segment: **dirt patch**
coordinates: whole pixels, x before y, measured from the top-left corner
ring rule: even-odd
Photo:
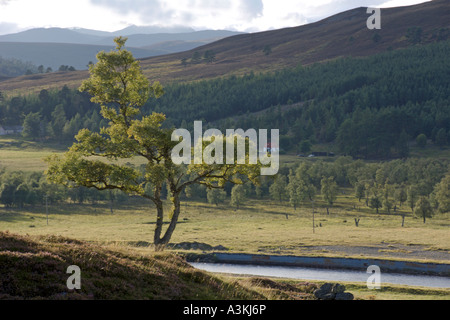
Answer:
[[[208,244],[204,243],[194,242],[183,242],[181,243],[174,244],[170,244],[169,243],[168,248],[172,249],[191,250],[213,251],[228,251],[229,249],[221,245],[216,246],[212,246]]]
[[[333,245],[312,246],[300,244],[295,246],[266,246],[258,248],[258,253],[265,254],[288,255],[296,255],[321,256],[325,255],[330,256],[349,257],[357,258],[368,257],[386,259],[390,259],[413,260],[418,261],[429,260],[446,263],[450,262],[450,251],[445,249],[437,249],[426,246],[413,244],[409,245],[405,245],[394,243],[383,243],[367,246],[355,246]]]
[[[403,259],[426,260],[433,260],[437,261],[450,262],[450,252],[447,250],[433,250],[427,247],[419,245],[404,245],[398,244],[380,243],[382,244],[371,246],[311,246],[305,247],[303,251],[313,253],[324,253],[341,255],[346,256],[367,256],[381,258],[396,258]]]
[[[314,299],[313,295],[314,291],[318,289],[318,285],[314,283],[305,282],[301,282],[293,284],[280,281],[274,281],[270,279],[266,278],[256,277],[252,277],[242,282],[247,282],[250,286],[260,288],[271,291],[272,295],[283,299],[292,300],[312,300]]]

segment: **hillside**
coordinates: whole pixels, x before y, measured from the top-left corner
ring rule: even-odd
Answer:
[[[54,236],[34,237],[14,235],[7,232],[0,232],[0,300],[32,299],[61,300],[217,300],[224,300],[265,300],[264,286],[272,281],[267,280],[251,287],[242,285],[235,281],[228,282],[193,268],[181,258],[169,253],[150,253],[144,256],[110,250],[79,241]],[[278,285],[278,290],[271,290],[272,297],[278,294],[284,298],[311,299],[313,295],[304,291],[311,292],[315,285],[306,286],[299,283],[299,287]],[[66,271],[70,265],[77,265],[81,271],[81,290],[69,290],[65,284],[70,275]]]
[[[241,77],[228,77],[188,83],[170,83],[165,85],[165,94],[157,100],[151,99],[141,108],[142,113],[163,112],[168,118],[165,125],[192,129],[194,120],[203,120],[209,128],[213,127],[223,131],[229,128],[278,128],[281,134],[280,141],[285,152],[305,153],[303,146],[310,144],[327,144],[326,151],[368,159],[388,159],[408,156],[412,142],[422,133],[435,147],[444,148],[450,144],[450,113],[448,71],[450,67],[448,56],[450,49],[450,40],[383,52],[369,57],[340,59],[307,67],[296,67],[273,73],[251,74]],[[45,134],[46,139],[62,142],[69,141],[84,127],[96,132],[108,123],[99,115],[99,106],[91,102],[89,95],[65,87],[59,91],[42,91],[38,95],[27,97],[14,97],[6,95],[0,106],[0,124],[30,125],[38,118],[48,124],[45,132],[39,130],[40,126],[28,127],[26,135],[29,139]],[[61,78],[71,75],[77,76],[80,72],[58,73]]]
[[[305,65],[332,60],[341,57],[363,57],[386,51],[407,47],[419,43],[424,44],[448,38],[450,11],[450,0],[436,0],[418,5],[385,9],[381,10],[382,30],[368,30],[365,23],[369,17],[365,8],[358,8],[341,13],[315,23],[297,27],[257,33],[232,36],[192,50],[173,54],[142,59],[142,66],[146,75],[152,80],[159,80],[164,84],[175,81],[188,81],[214,78],[232,74],[241,75],[245,73],[275,70],[300,65]],[[66,78],[60,75],[45,75],[39,79],[31,80],[25,77],[21,77],[5,82],[0,82],[0,91],[11,91],[15,90],[34,91],[46,87],[61,87],[65,84],[72,88],[78,86],[82,80],[88,76],[88,72],[81,72]],[[182,58],[190,59],[196,51],[202,54],[209,50],[216,53],[215,62],[181,65]],[[411,39],[408,34],[415,30],[421,30],[418,39]],[[270,48],[271,53],[267,55],[263,52],[264,48]]]
[[[149,77],[164,81],[177,80],[194,80],[217,77],[229,74],[243,74],[253,72],[276,70],[286,67],[294,67],[300,64],[305,65],[332,60],[341,57],[359,57],[368,56],[388,50],[393,50],[410,46],[411,42],[406,37],[409,27],[420,27],[422,31],[421,43],[428,43],[437,40],[435,34],[441,28],[447,29],[446,38],[450,24],[450,0],[435,0],[420,5],[386,9],[381,10],[382,22],[382,29],[376,31],[367,29],[366,22],[369,16],[366,12],[366,8],[358,8],[338,14],[318,22],[298,27],[230,37],[190,51],[166,56],[155,57],[142,60],[142,65]],[[212,64],[190,66],[186,68],[180,65],[180,59],[192,57],[195,51],[204,52],[210,50],[216,52],[216,62]],[[265,47],[270,47],[271,53],[267,56],[263,51]],[[374,34],[379,34],[378,43],[374,39]]]

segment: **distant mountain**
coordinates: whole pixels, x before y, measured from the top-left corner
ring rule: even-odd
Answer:
[[[102,38],[94,35],[84,34],[73,30],[61,28],[35,28],[13,34],[3,35],[0,36],[0,42],[6,42],[45,43],[60,43],[83,44],[91,44]]]
[[[126,36],[134,34],[146,34],[167,33],[188,33],[195,32],[195,30],[189,27],[179,26],[166,27],[154,26],[138,26],[132,25],[121,30],[113,32],[116,35],[121,35]]]
[[[242,33],[230,31],[222,30],[205,30],[203,31],[198,31],[186,33],[166,33],[144,34],[136,34],[128,35],[127,46],[132,47],[145,47],[170,41],[185,41],[183,42],[193,41],[202,42],[203,44],[212,42],[228,37],[235,35],[242,34]],[[103,38],[95,42],[96,45],[109,45],[112,43],[115,36],[120,35],[118,34],[112,36]]]
[[[132,25],[123,29],[111,32],[80,28],[74,28],[70,29],[80,33],[85,34],[103,37],[120,36],[127,36],[135,34],[146,34],[169,33],[188,33],[195,32],[195,30],[189,27],[179,26],[166,27],[154,26],[140,26]]]
[[[74,44],[62,43],[33,43],[11,42],[0,43],[0,56],[7,58],[13,57],[26,62],[30,62],[36,66],[43,65],[45,68],[50,67],[55,71],[62,65],[72,66],[78,70],[87,70],[87,66],[90,61],[95,62],[97,53],[101,51],[109,51],[114,49],[114,45],[107,46],[97,45]],[[168,53],[164,50],[154,49],[128,48],[136,58],[142,58],[159,55]]]
[[[82,34],[99,37],[108,37],[112,35],[112,33],[107,31],[103,31],[90,29],[80,28],[70,28],[67,30],[71,30],[79,33]]]
[[[56,69],[61,65],[70,65],[79,70],[87,69],[86,65],[90,61],[95,62],[96,54],[102,50],[111,50],[114,46],[113,39],[118,35],[128,36],[127,46],[137,58],[141,58],[173,53],[187,50],[240,33],[221,30],[193,31],[189,28],[176,27],[172,28],[130,26],[124,29],[113,32],[109,32],[86,29],[43,28],[32,29],[17,33],[0,36],[0,56],[6,58],[13,58]],[[164,31],[167,33],[153,33],[158,31]],[[184,33],[174,33],[177,31],[184,31]],[[132,32],[141,32],[136,35]]]
[[[131,47],[140,47],[147,46],[162,42],[171,41],[197,41],[210,42],[234,35],[241,34],[240,32],[236,32],[224,30],[214,30],[194,31],[189,28],[174,28],[144,27],[131,26],[124,29],[113,32],[109,32],[86,29],[80,29],[74,28],[70,29],[60,28],[39,28],[31,29],[14,34],[0,35],[0,42],[44,43],[64,43],[94,45],[111,45],[112,39],[118,36],[127,36],[129,39],[127,44]],[[159,30],[165,32],[155,32]],[[174,32],[178,30],[183,32]]]

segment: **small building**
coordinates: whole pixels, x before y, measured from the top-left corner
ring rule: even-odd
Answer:
[[[267,143],[265,147],[264,148],[263,152],[265,153],[280,152],[280,149],[278,144],[271,143]]]
[[[0,136],[5,135],[19,134],[22,133],[23,129],[23,127],[21,126],[12,126],[0,125]]]

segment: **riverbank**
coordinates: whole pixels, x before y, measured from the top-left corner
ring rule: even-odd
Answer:
[[[232,264],[260,265],[267,266],[282,266],[316,268],[325,269],[366,270],[369,266],[374,265],[378,266],[382,272],[387,272],[403,274],[418,274],[450,277],[450,264],[442,263],[429,263],[406,261],[377,259],[365,258],[358,259],[354,258],[319,257],[297,256],[267,255],[238,253],[214,252],[205,254],[191,253],[184,254],[188,262],[202,262]]]

